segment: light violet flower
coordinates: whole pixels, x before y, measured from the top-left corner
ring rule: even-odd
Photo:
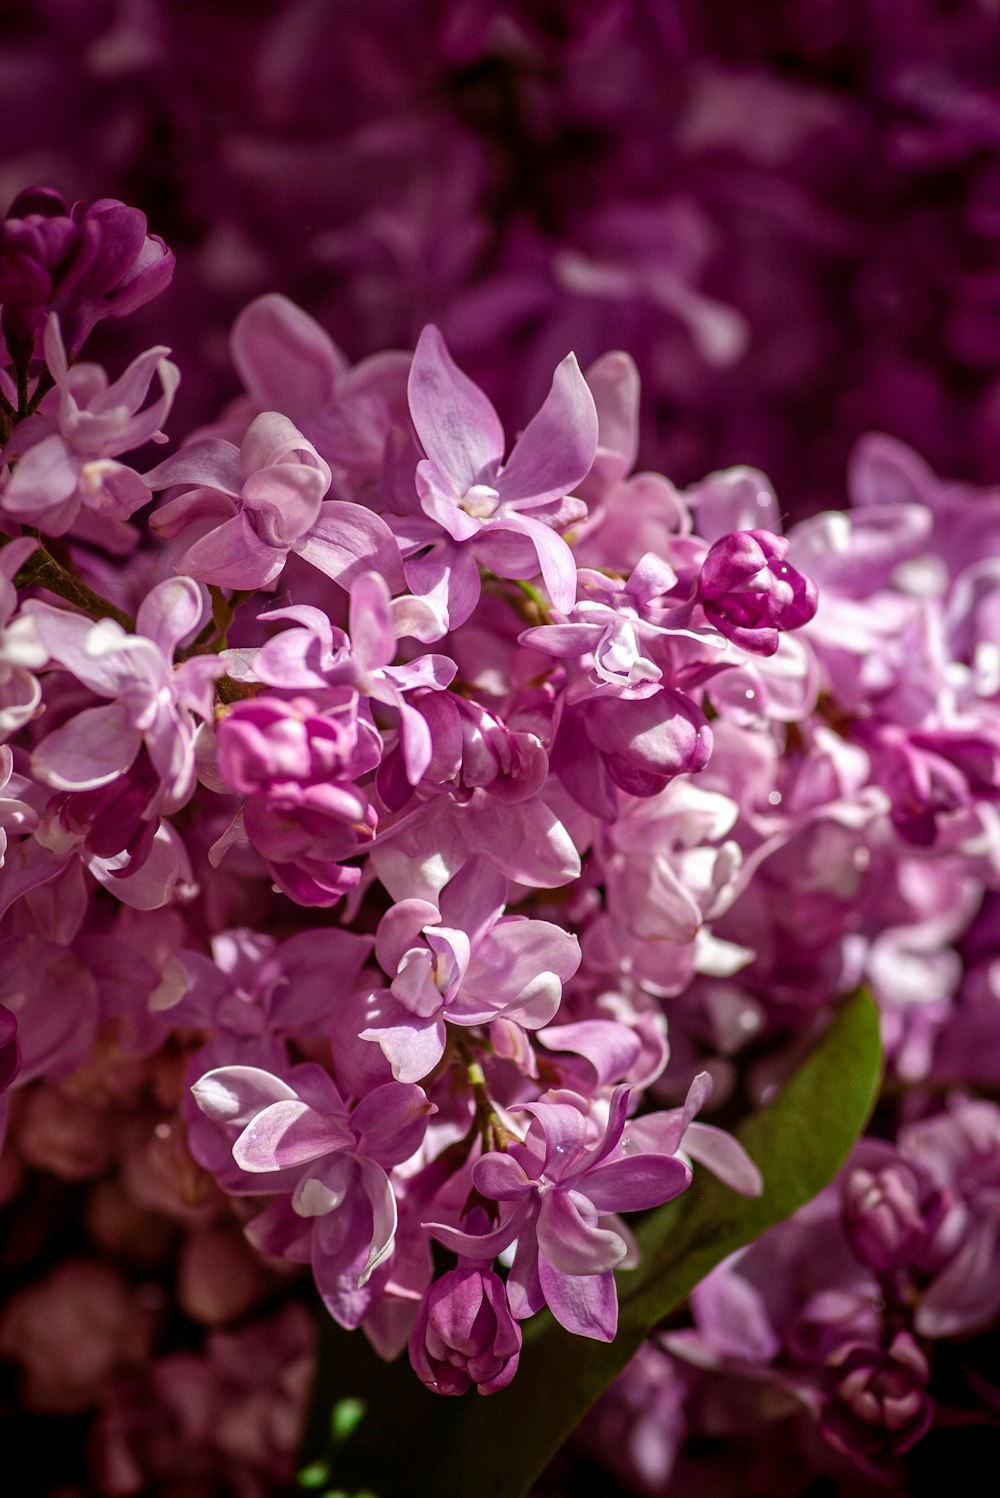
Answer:
[[[131,636],[110,618],[97,622],[34,601],[26,609],[37,637],[52,661],[66,669],[107,704],[82,710],[42,739],[32,756],[33,771],[41,781],[59,790],[85,791],[104,786],[129,771],[144,745],[162,785],[162,805],[173,810],[186,802],[194,786],[196,718],[211,720],[213,709],[213,682],[226,669],[217,656],[196,656],[175,667],[171,664],[176,647],[201,623],[203,608],[200,590],[189,578],[175,578],[159,583],[142,602],[136,620],[137,633]]]
[[[630,700],[654,695],[665,673],[656,659],[658,643],[685,631],[692,609],[666,598],[678,581],[674,570],[657,556],[647,552],[624,583],[588,568],[578,571],[578,584],[583,594],[565,622],[528,628],[519,636],[519,643],[558,657],[588,657],[589,674],[574,683],[567,693],[567,701],[575,702],[597,695],[613,695]]]
[[[629,1086],[615,1088],[604,1129],[599,1133],[588,1102],[572,1092],[558,1091],[519,1108],[532,1117],[525,1140],[482,1156],[473,1167],[473,1183],[482,1196],[507,1208],[495,1230],[478,1236],[440,1223],[427,1224],[430,1232],[453,1251],[477,1258],[492,1257],[516,1239],[517,1247],[507,1288],[512,1310],[518,1320],[534,1314],[545,1302],[561,1325],[576,1334],[611,1342],[617,1330],[617,1296],[613,1270],[627,1260],[631,1245],[612,1214],[661,1205],[687,1188],[692,1172],[680,1148],[702,1160],[733,1187],[753,1196],[761,1192],[760,1174],[735,1139],[719,1130],[691,1121],[712,1090],[708,1077],[702,1073],[691,1086],[684,1108],[628,1121]]]
[[[456,673],[456,664],[445,655],[427,654],[393,667],[397,646],[393,607],[386,581],[377,573],[364,572],[350,583],[349,635],[332,625],[328,617],[313,606],[303,605],[272,611],[260,617],[266,620],[291,620],[297,627],[278,634],[258,651],[253,667],[260,680],[287,690],[307,690],[350,687],[361,696],[391,707],[399,714],[401,743],[407,777],[414,785],[426,771],[431,757],[431,737],[425,717],[406,701],[406,694],[419,689],[441,690],[449,685]]]
[[[0,506],[15,522],[36,526],[48,535],[60,536],[75,526],[82,508],[101,518],[122,521],[150,500],[152,491],[136,471],[116,460],[121,453],[139,448],[149,441],[167,441],[161,429],[171,408],[180,377],[177,367],[167,359],[168,349],[159,345],[138,356],[119,379],[109,384],[106,372],[99,365],[84,362],[69,367],[57,318],[51,316],[44,332],[45,359],[57,389],[44,400],[39,414],[20,425],[6,451],[7,460],[17,459],[0,495]],[[161,395],[142,410],[154,375],[159,379]]]
[[[397,543],[383,520],[360,505],[325,498],[331,483],[331,469],[304,435],[282,414],[266,411],[251,421],[240,446],[218,437],[198,438],[143,476],[151,488],[160,490],[177,485],[196,485],[160,506],[151,521],[162,536],[177,537],[196,523],[201,532],[178,559],[177,570],[224,588],[255,589],[274,583],[291,551],[346,587],[363,569],[374,567],[397,587],[403,583]]]
[[[507,881],[483,861],[466,868],[443,892],[438,907],[418,899],[400,901],[381,919],[376,940],[376,957],[391,981],[389,988],[370,992],[367,1002],[368,1023],[360,1038],[379,1043],[398,1081],[415,1083],[428,1075],[442,1058],[446,1043],[446,1023],[475,1027],[501,1017],[535,1031],[551,1022],[559,1009],[563,984],[571,978],[581,962],[578,939],[552,923],[503,914]]]
[[[506,463],[504,430],[490,401],[455,365],[437,328],[428,326],[419,339],[409,378],[410,413],[426,457],[417,465],[416,484],[425,521],[414,520],[411,540],[416,547],[432,543],[429,553],[409,559],[405,573],[412,592],[442,599],[451,628],[459,626],[472,614],[480,594],[478,563],[505,578],[532,578],[540,573],[555,607],[567,613],[576,599],[575,563],[568,545],[556,532],[585,514],[583,503],[566,501],[591,468],[597,445],[597,416],[594,401],[572,354],[558,366],[548,398],[516,442]]]
[[[363,1293],[374,1272],[393,1252],[398,1216],[395,1196],[387,1170],[410,1158],[419,1147],[434,1107],[419,1087],[391,1082],[372,1091],[349,1112],[329,1075],[312,1062],[291,1069],[287,1081],[258,1068],[241,1066],[217,1068],[200,1079],[192,1090],[201,1111],[235,1137],[233,1157],[240,1170],[258,1178],[264,1192],[290,1191],[293,1214],[312,1221],[312,1262],[317,1285],[330,1312],[343,1326],[357,1326],[368,1310],[371,1296]]]

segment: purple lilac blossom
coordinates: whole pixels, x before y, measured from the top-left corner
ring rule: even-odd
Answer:
[[[569,1332],[609,1342],[636,1245],[624,1215],[676,1198],[705,1166],[736,1192],[759,1193],[760,1173],[731,1135],[696,1113],[768,1101],[845,992],[869,984],[881,1010],[889,1083],[878,1123],[829,1192],[704,1280],[692,1297],[693,1324],[643,1353],[646,1371],[670,1354],[672,1397],[637,1375],[617,1409],[642,1436],[661,1410],[669,1435],[635,1470],[663,1482],[687,1420],[696,1435],[736,1426],[740,1399],[764,1434],[778,1414],[841,1471],[892,1480],[942,1413],[941,1374],[997,1325],[998,1110],[979,1091],[995,1083],[1000,760],[998,493],[941,477],[894,436],[869,434],[847,468],[852,506],[782,526],[782,501],[751,461],[694,482],[693,459],[637,473],[643,406],[637,362],[569,339],[581,306],[632,307],[686,355],[649,361],[653,403],[707,401],[703,375],[756,356],[758,310],[740,311],[739,278],[712,269],[711,221],[747,183],[727,171],[755,86],[737,67],[713,65],[679,108],[686,153],[720,157],[717,206],[643,189],[641,159],[622,160],[623,200],[575,218],[562,188],[549,226],[527,221],[494,248],[491,283],[402,344],[352,365],[320,323],[282,294],[254,296],[228,342],[244,394],[187,422],[171,456],[143,474],[119,461],[185,408],[163,346],[149,337],[121,376],[77,355],[87,320],[146,301],[172,265],[135,211],[104,199],[76,215],[47,191],[19,200],[4,229],[3,509],[9,525],[0,566],[0,910],[0,1030],[5,1146],[0,1192],[29,1202],[26,1172],[46,1172],[86,1197],[85,1238],[120,1267],[81,1265],[12,1297],[0,1328],[33,1410],[99,1408],[101,1493],[141,1492],[151,1479],[211,1484],[235,1451],[248,1493],[274,1479],[294,1441],[260,1437],[263,1393],[238,1375],[239,1347],[216,1340],[199,1360],[148,1323],[127,1272],[176,1283],[176,1311],[195,1327],[255,1327],[304,1263],[328,1312],[390,1358],[409,1346],[417,1375],[441,1392],[495,1392],[516,1376],[521,1324],[546,1305]],[[509,80],[542,54],[559,75],[587,77],[632,34],[615,6],[594,5],[559,37],[519,8],[507,32],[476,6],[434,31],[435,56],[460,71],[500,57]],[[441,275],[462,281],[482,246],[444,232],[484,191],[476,123],[465,119],[450,202],[407,202],[397,223],[428,213]],[[341,267],[388,233],[386,215],[349,223],[322,216],[304,257]],[[771,82],[778,156],[829,128],[814,99]],[[295,114],[301,37],[291,26],[258,88]],[[403,131],[354,135],[331,176],[402,159]],[[190,1472],[149,1434],[159,1411],[190,1440]],[[606,130],[643,100],[585,88]],[[543,127],[545,84],[524,95],[526,139]],[[419,236],[391,241],[413,271],[429,248]],[[50,1292],[64,1313],[47,1326],[39,1309]],[[232,1403],[234,1425],[194,1416]],[[268,1368],[308,1340],[290,1333]]]

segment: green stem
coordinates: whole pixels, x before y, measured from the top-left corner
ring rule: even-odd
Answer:
[[[40,586],[62,598],[78,611],[96,620],[106,617],[112,618],[130,633],[134,633],[135,623],[133,618],[90,588],[78,577],[62,566],[42,544],[25,563],[18,573],[15,582],[18,589],[30,586]]]
[[[511,1135],[502,1125],[496,1112],[487,1086],[485,1074],[475,1049],[467,1038],[452,1028],[450,1037],[455,1050],[465,1064],[466,1076],[472,1095],[474,1115],[470,1133],[479,1132],[483,1153],[493,1149],[504,1150],[511,1139]]]
[[[551,623],[549,609],[541,594],[533,585],[524,580],[516,579],[515,584],[529,601],[538,617],[533,623],[547,624]]]
[[[34,391],[24,411],[25,416],[36,413],[42,399],[55,385],[55,380],[48,367],[43,365]],[[72,364],[73,360],[71,356],[68,362]]]

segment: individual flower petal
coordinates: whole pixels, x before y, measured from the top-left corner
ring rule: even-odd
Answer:
[[[233,1145],[233,1157],[241,1169],[252,1172],[272,1171],[307,1163],[341,1149],[352,1148],[355,1137],[345,1120],[319,1113],[297,1099],[285,1099],[267,1106],[253,1118]]]
[[[598,436],[598,418],[594,399],[580,370],[575,355],[569,353],[557,368],[546,400],[518,439],[497,484],[504,504],[516,505],[529,500],[533,508],[571,493],[589,472],[596,452]],[[562,603],[555,605],[565,612]]]
[[[411,368],[408,387],[410,412],[424,451],[440,472],[451,480],[459,498],[499,465],[504,453],[504,433],[494,408],[482,391],[453,362],[438,328],[428,324],[419,337]]]
[[[32,755],[33,772],[44,782],[62,790],[87,790],[108,784],[127,771],[137,756],[142,743],[141,734],[133,727],[127,706],[120,700],[106,705],[85,709],[43,739]]]
[[[544,1259],[539,1258],[538,1275],[544,1298],[556,1320],[568,1331],[574,1334],[605,1342],[613,1341],[617,1332],[618,1316],[617,1294],[613,1273],[568,1276],[557,1270]]]

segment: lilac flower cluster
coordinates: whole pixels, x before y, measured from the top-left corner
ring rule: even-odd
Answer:
[[[662,474],[636,471],[640,376],[627,353],[560,359],[537,411],[514,438],[432,324],[413,350],[349,362],[317,321],[277,292],[252,300],[235,321],[230,349],[244,392],[152,466],[179,379],[162,345],[140,353],[118,378],[80,356],[81,328],[156,295],[173,261],[136,211],[105,201],[71,210],[33,189],[11,214],[0,376],[0,915],[0,1098],[12,1199],[27,1165],[94,1186],[92,1244],[146,1243],[155,1266],[177,1261],[184,1315],[210,1333],[200,1360],[157,1341],[164,1308],[95,1252],[16,1292],[0,1318],[0,1352],[23,1364],[27,1401],[37,1409],[100,1409],[93,1459],[102,1494],[195,1479],[208,1489],[263,1406],[274,1423],[241,1454],[252,1495],[286,1478],[310,1347],[299,1311],[269,1303],[305,1265],[329,1314],[443,1394],[498,1393],[516,1376],[524,1322],[546,1307],[568,1332],[605,1343],[617,1335],[617,1279],[639,1254],[625,1215],[673,1201],[702,1167],[747,1196],[761,1191],[760,1171],[731,1134],[698,1115],[732,1098],[768,1099],[845,992],[867,983],[880,1005],[891,1082],[909,1096],[898,1137],[862,1145],[840,1187],[700,1287],[694,1335],[672,1337],[669,1355],[753,1378],[799,1402],[829,1447],[873,1473],[918,1442],[933,1421],[932,1349],[996,1318],[995,1109],[959,1095],[936,1114],[929,1085],[990,1083],[976,1068],[994,1013],[988,900],[1000,883],[1000,667],[994,629],[1000,592],[1000,498],[937,477],[895,438],[868,436],[851,461],[852,509],[815,515],[784,533],[776,495],[756,468],[726,468],[681,491]],[[50,1296],[95,1352],[81,1367],[63,1344],[36,1361],[23,1352]],[[806,1310],[787,1286],[773,1307],[760,1287],[798,1253],[820,1280]]]
[[[587,1435],[598,1451],[613,1439],[623,1444],[632,1487],[642,1494],[696,1492],[705,1472],[684,1457],[684,1438],[691,1432],[743,1447],[741,1467],[714,1476],[718,1493],[798,1492],[811,1472],[824,1472],[837,1491],[908,1491],[902,1459],[938,1420],[989,1426],[997,1392],[992,1369],[980,1356],[984,1337],[1000,1310],[996,1257],[996,1191],[1000,1111],[994,1103],[956,1095],[945,1109],[901,1126],[894,1144],[873,1137],[860,1141],[838,1182],[788,1221],[715,1269],[691,1295],[692,1328],[660,1333],[606,1398]],[[942,1405],[934,1390],[934,1364],[949,1365],[954,1404]],[[789,1438],[775,1445],[776,1430]]]

